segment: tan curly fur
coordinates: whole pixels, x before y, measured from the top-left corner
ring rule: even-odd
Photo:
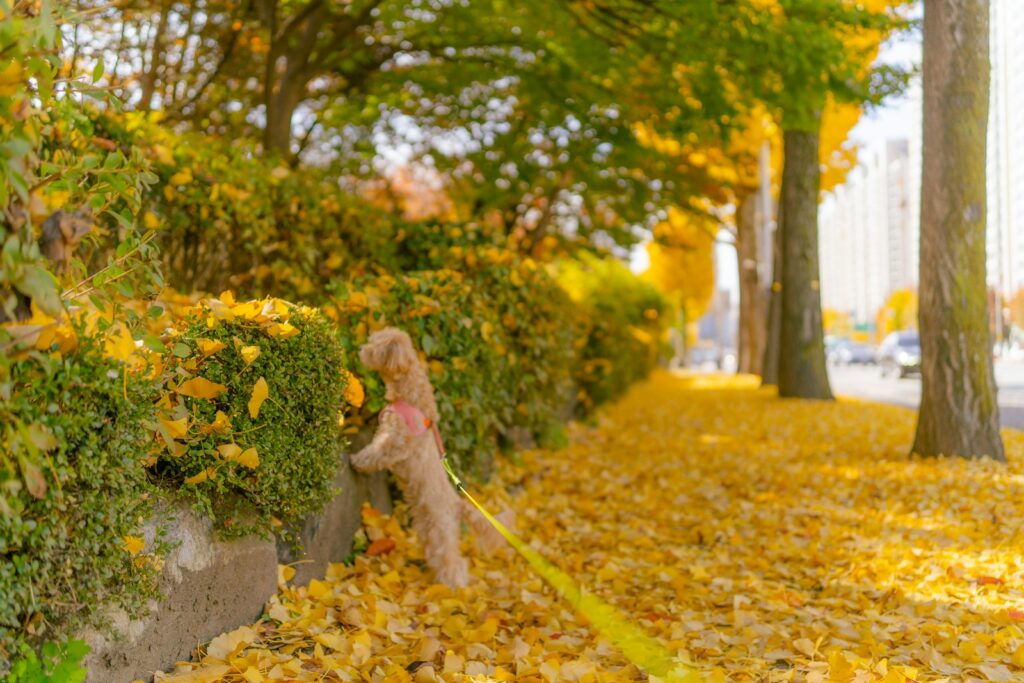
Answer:
[[[487,552],[504,546],[504,540],[479,512],[457,494],[445,473],[431,430],[414,436],[401,417],[392,410],[381,412],[377,431],[371,443],[350,457],[352,465],[359,471],[391,470],[410,507],[414,529],[424,548],[427,562],[438,581],[454,587],[465,586],[469,580],[468,563],[459,549],[460,520],[464,520],[475,533],[478,546]],[[388,327],[373,333],[360,351],[360,358],[367,367],[378,372],[385,383],[387,401],[391,402],[402,400],[417,408],[436,425],[439,417],[432,387],[410,339],[404,331]]]

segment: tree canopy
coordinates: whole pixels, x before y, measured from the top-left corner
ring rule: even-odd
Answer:
[[[528,2],[432,0],[280,1],[129,2],[115,5],[86,0],[77,4],[85,21],[65,30],[70,64],[104,62],[106,84],[134,109],[158,111],[169,124],[233,140],[251,139],[267,154],[283,155],[288,163],[332,168],[346,177],[366,179],[396,164],[434,168],[458,209],[456,215],[515,238],[529,251],[549,238],[629,244],[666,217],[668,206],[688,206],[688,198],[709,196],[725,204],[748,179],[737,174],[717,174],[700,149],[731,146],[736,134],[763,119],[800,124],[828,98],[858,106],[881,95],[892,81],[884,71],[867,69],[877,43],[861,37],[891,29],[898,21],[887,3],[822,3],[811,0],[739,0],[735,2],[646,0]],[[676,141],[675,151],[650,142],[656,138]]]

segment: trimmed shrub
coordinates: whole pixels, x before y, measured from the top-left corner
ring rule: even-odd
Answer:
[[[154,594],[158,560],[144,552],[140,530],[150,508],[151,489],[140,461],[151,447],[152,433],[143,425],[152,420],[154,395],[151,385],[124,381],[124,366],[103,356],[95,339],[79,334],[77,351],[68,355],[32,352],[4,366],[0,379],[0,419],[3,441],[0,459],[0,661],[12,657],[19,642],[37,643],[92,621],[100,604],[122,607],[134,613],[144,612],[146,599]]]
[[[324,286],[352,268],[357,258],[388,262],[401,226],[395,215],[376,207],[330,173],[314,169],[295,171],[275,158],[262,158],[255,148],[192,133],[176,133],[138,113],[96,116],[95,126],[121,147],[142,150],[158,180],[143,198],[143,222],[158,229],[158,245],[169,285],[183,292],[218,292],[227,289],[250,296],[273,295],[318,304]]]
[[[572,327],[564,324],[571,312],[568,299],[544,270],[506,250],[453,248],[450,252],[451,263],[460,269],[415,271],[396,277],[386,274],[335,285],[335,303],[324,310],[338,325],[343,345],[356,364],[356,352],[370,332],[391,324],[407,331],[421,350],[436,392],[447,447],[458,470],[484,479],[489,473],[500,438],[519,428],[538,438],[551,432],[571,398]],[[361,376],[366,377],[369,400],[362,416],[364,420],[383,406],[383,386],[360,365]]]
[[[318,311],[273,299],[237,303],[227,294],[196,307],[180,324],[180,331],[167,339],[162,380],[165,390],[159,402],[159,428],[164,448],[151,462],[158,481],[194,502],[197,509],[214,518],[223,537],[287,532],[287,527],[320,510],[332,495],[331,487],[345,443],[339,427],[347,408],[358,399],[358,382],[347,373],[334,331]]]
[[[669,310],[666,300],[653,286],[631,273],[625,265],[616,260],[584,255],[575,260],[562,262],[558,268],[558,280],[576,305],[575,323],[577,355],[574,376],[578,389],[576,414],[583,417],[600,405],[618,397],[637,381],[644,378],[656,367]]]

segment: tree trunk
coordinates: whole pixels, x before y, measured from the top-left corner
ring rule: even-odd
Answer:
[[[739,309],[738,372],[760,375],[764,356],[764,346],[766,327],[764,294],[761,290],[758,272],[759,245],[758,240],[757,208],[758,194],[749,194],[740,204],[737,214],[736,246],[739,269],[739,287],[740,305]]]
[[[922,350],[922,399],[913,452],[923,455],[1005,458],[1001,441],[986,303],[986,143],[989,91],[989,3],[985,0],[928,0],[925,7],[923,80],[924,116],[919,319]]]
[[[292,125],[293,116],[306,93],[306,89],[315,69],[311,69],[310,58],[317,44],[317,36],[328,16],[328,10],[322,1],[313,0],[307,5],[306,9],[279,27],[278,2],[266,1],[261,7],[261,19],[270,37],[270,48],[268,52],[263,84],[266,119],[263,142],[265,152],[276,153],[287,159],[291,155]]]
[[[820,295],[818,253],[818,200],[820,177],[818,131],[785,130],[784,135],[784,162],[781,192],[781,238],[782,266],[778,380],[779,396],[828,400],[832,398],[827,374],[824,347]]]
[[[276,84],[271,84],[269,96],[267,100],[267,114],[266,127],[264,133],[264,147],[266,151],[278,154],[286,158],[291,155],[292,119],[295,111],[305,90],[306,83],[285,73]]]

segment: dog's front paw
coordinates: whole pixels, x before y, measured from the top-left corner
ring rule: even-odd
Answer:
[[[349,460],[352,467],[357,470],[364,472],[372,469],[372,455],[367,448],[365,448],[349,456]]]

